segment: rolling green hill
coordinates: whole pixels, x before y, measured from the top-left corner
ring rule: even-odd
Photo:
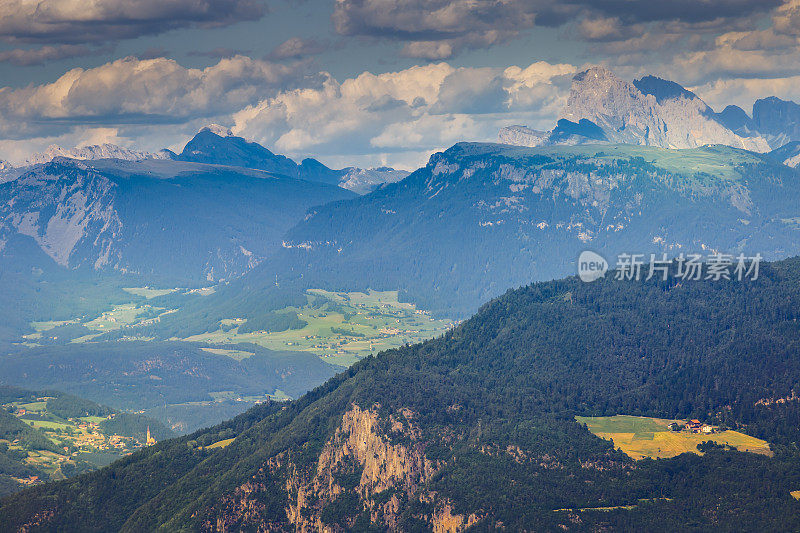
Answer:
[[[609,277],[588,285],[574,278],[531,285],[505,294],[482,307],[477,315],[438,339],[369,357],[294,402],[260,406],[224,424],[146,449],[93,474],[29,490],[1,501],[0,520],[11,528],[94,531],[295,529],[328,527],[333,531],[394,529],[413,531],[472,526],[477,530],[596,530],[609,528],[632,531],[718,530],[783,531],[800,528],[800,503],[790,495],[800,487],[800,403],[794,400],[800,385],[800,258],[762,266],[760,279],[749,282],[615,281]],[[771,456],[707,447],[704,455],[684,454],[668,459],[634,461],[575,421],[575,416],[610,416],[620,414],[700,420],[732,428],[772,443]]]

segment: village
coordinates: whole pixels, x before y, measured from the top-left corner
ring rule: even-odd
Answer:
[[[104,426],[119,415],[113,412],[103,416],[60,417],[48,411],[47,406],[52,397],[43,396],[27,402],[13,402],[3,405],[2,409],[29,427],[39,431],[46,441],[36,438],[32,439],[16,430],[13,434],[0,434],[0,446],[8,457],[34,468],[35,474],[13,477],[16,481],[25,485],[37,484],[44,481],[62,479],[72,472],[84,471],[87,465],[102,466],[118,458],[129,454],[144,446],[156,444],[148,426],[146,433],[140,438],[118,434]]]

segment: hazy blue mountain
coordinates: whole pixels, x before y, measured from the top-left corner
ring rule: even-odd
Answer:
[[[355,196],[351,192],[333,186],[252,170],[166,160],[130,161],[113,160],[81,161],[61,158],[33,169],[13,181],[0,185],[0,244],[19,234],[28,237],[55,263],[69,269],[111,270],[169,283],[211,281],[229,278],[250,269],[280,245],[283,233],[302,218],[310,207]]]
[[[728,105],[724,110],[716,115],[716,119],[722,124],[732,131],[740,135],[750,135],[758,130],[755,121],[740,107],[733,105]]]
[[[297,397],[330,377],[341,368],[324,362],[314,354],[298,352],[277,352],[254,345],[237,346],[253,355],[240,360],[206,351],[204,343],[128,341],[127,342],[70,344],[60,346],[16,347],[0,359],[0,385],[7,384],[32,389],[57,389],[119,409],[133,410],[154,409],[152,414],[182,433],[197,428],[196,424],[187,426],[187,422],[175,408],[190,405],[194,402],[209,402],[209,415],[203,417],[204,425],[219,423],[224,417],[214,411],[213,401],[220,396],[235,398],[252,397],[264,400],[278,389],[292,397]],[[237,414],[253,401],[240,404]]]
[[[788,166],[796,168],[800,165],[800,141],[794,141],[784,145],[769,153],[769,157]]]
[[[757,129],[760,133],[768,138],[772,147],[777,148],[793,141],[800,141],[800,105],[794,102],[783,100],[773,96],[755,101],[753,108],[753,119]]]
[[[182,152],[176,156],[176,160],[201,163],[223,165],[257,169],[294,178],[300,178],[300,167],[292,160],[284,156],[275,154],[258,144],[233,135],[220,135],[221,131],[207,127],[200,130],[185,146]],[[327,175],[324,171],[320,181],[336,185],[338,176]],[[321,171],[323,167],[329,171],[323,164],[315,165],[310,162],[305,166],[309,170]]]
[[[401,296],[428,310],[455,318],[466,316],[488,299],[525,283],[575,274],[578,254],[588,249],[602,253],[613,263],[618,253],[701,253],[713,250],[778,258],[800,253],[800,210],[795,199],[800,195],[799,172],[760,155],[720,146],[680,151],[625,145],[525,148],[494,144],[460,143],[442,153],[435,154],[427,164],[402,181],[353,200],[334,202],[318,208],[285,235],[283,250],[206,300],[208,304],[164,318],[165,337],[182,330],[207,327],[207,320],[238,316],[254,316],[265,311],[264,300],[275,292],[276,274],[284,291],[313,287],[335,290],[401,290]],[[279,306],[291,305],[282,299]]]
[[[677,83],[654,76],[650,75],[633,81],[632,84],[644,94],[648,94],[653,95],[658,103],[663,103],[669,100],[674,99],[699,100],[696,94],[686,89]],[[708,112],[708,109],[704,109],[703,112]]]
[[[588,119],[581,119],[578,123],[565,119],[559,119],[556,126],[553,130],[545,132],[531,129],[525,126],[512,126],[503,128],[498,135],[501,143],[519,146],[532,146],[530,147],[561,145],[572,146],[586,144],[597,144],[610,142],[604,130]]]
[[[353,167],[335,170],[312,158],[306,158],[299,165],[287,157],[275,154],[257,143],[235,136],[228,130],[219,126],[213,125],[204,128],[186,145],[180,154],[173,154],[173,158],[177,160],[257,169],[294,178],[335,185],[363,194],[384,183],[398,181],[409,173],[388,168],[364,169]]]

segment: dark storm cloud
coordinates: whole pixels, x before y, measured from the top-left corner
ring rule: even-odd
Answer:
[[[648,0],[595,0],[560,2],[537,0],[350,0],[341,0],[336,3],[333,19],[336,30],[341,34],[386,37],[402,40],[429,41],[461,39],[490,32],[515,32],[538,25],[556,27],[585,18],[615,18],[626,24],[662,22],[687,24],[706,24],[716,21],[734,21],[765,14],[782,4],[780,0],[751,1],[745,0],[680,0],[667,2]]]
[[[42,0],[35,2],[20,0],[7,0],[0,3],[0,39],[10,42],[22,42],[48,44],[74,44],[102,42],[158,34],[171,29],[198,27],[219,27],[242,21],[260,19],[266,11],[264,0]]]
[[[648,0],[593,0],[578,4],[583,6],[592,11],[607,16],[614,16],[631,23],[648,22],[662,22],[675,21],[689,24],[704,23],[721,19],[739,19],[761,14],[765,14],[784,3],[780,0],[711,0],[707,1],[689,0],[652,1]]]

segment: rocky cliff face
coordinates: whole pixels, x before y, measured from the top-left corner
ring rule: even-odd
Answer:
[[[425,487],[437,471],[437,465],[426,457],[420,434],[414,423],[415,413],[404,409],[382,420],[378,414],[379,405],[365,410],[353,404],[344,415],[333,436],[328,440],[313,465],[303,468],[292,454],[284,452],[270,459],[257,475],[220,501],[204,525],[206,530],[231,531],[252,527],[265,531],[281,529],[289,525],[298,532],[327,532],[342,531],[341,526],[331,526],[345,515],[350,517],[349,527],[356,527],[359,519],[390,531],[398,531],[400,513],[413,501],[428,509],[417,517],[437,533],[457,533],[479,520],[476,515],[463,516],[453,512],[452,506]],[[259,493],[270,490],[267,480],[283,479],[282,488],[286,496],[285,522],[270,517],[267,509],[259,505]]]
[[[63,172],[52,172],[52,168],[41,168],[12,183],[4,205],[0,206],[0,218],[3,222],[2,232],[7,235],[13,231],[33,238],[40,248],[58,264],[63,266],[80,267],[87,261],[92,262],[94,267],[116,266],[120,257],[113,245],[114,241],[120,234],[122,223],[114,208],[116,186],[107,178],[77,163],[70,169]],[[80,244],[92,248],[94,252],[85,254],[82,258],[73,258],[73,253]]]
[[[576,122],[581,119],[590,120],[602,128],[612,142],[653,146],[665,148],[692,148],[712,144],[720,144],[760,152],[769,151],[769,144],[762,137],[743,137],[734,133],[715,119],[713,111],[704,102],[689,91],[670,90],[674,84],[653,78],[639,80],[641,89],[634,83],[624,81],[607,69],[596,67],[579,74],[575,78],[566,107],[562,114],[564,118]]]
[[[114,160],[88,161],[57,158],[52,162],[37,166],[8,182],[0,184],[0,254],[31,254],[28,248],[4,249],[4,244],[19,236],[28,237],[58,265],[72,269],[112,270],[145,276],[151,280],[168,283],[184,283],[227,279],[253,268],[273,249],[278,249],[282,234],[302,218],[311,206],[356,196],[338,187],[269,175],[261,172],[163,160],[134,162]],[[40,254],[30,260],[42,264]]]
[[[770,97],[755,101],[753,108],[753,121],[758,131],[767,138],[773,148],[778,148],[790,142],[800,141],[800,105],[791,101],[787,101],[774,97]]]
[[[167,159],[168,156],[166,152],[153,153],[121,147],[110,143],[106,143],[98,145],[92,145],[78,148],[66,149],[57,145],[52,145],[43,152],[31,155],[25,162],[26,166],[48,163],[59,157],[82,160],[113,159],[117,159],[131,161],[140,161],[148,159]]]
[[[501,143],[531,147],[557,145],[596,144],[605,142],[652,146],[679,149],[718,144],[759,152],[770,151],[770,142],[756,130],[756,124],[741,108],[730,106],[718,114],[693,93],[673,82],[650,76],[631,82],[623,80],[605,68],[595,67],[575,76],[567,104],[555,129],[549,132],[540,132],[521,126],[504,127],[498,136]]]
[[[312,264],[329,264],[326,280],[336,279],[342,286],[401,287],[422,307],[438,311],[444,300],[466,302],[475,307],[508,287],[529,281],[573,274],[575,258],[588,247],[611,257],[626,250],[675,254],[683,250],[702,250],[708,247],[721,250],[761,249],[763,253],[797,248],[788,215],[773,215],[795,211],[788,199],[796,187],[792,169],[766,164],[760,156],[726,147],[696,149],[679,158],[664,149],[631,145],[563,146],[532,148],[463,143],[431,158],[430,163],[401,182],[345,205],[319,207],[285,236],[286,254],[296,258],[298,270]]]

